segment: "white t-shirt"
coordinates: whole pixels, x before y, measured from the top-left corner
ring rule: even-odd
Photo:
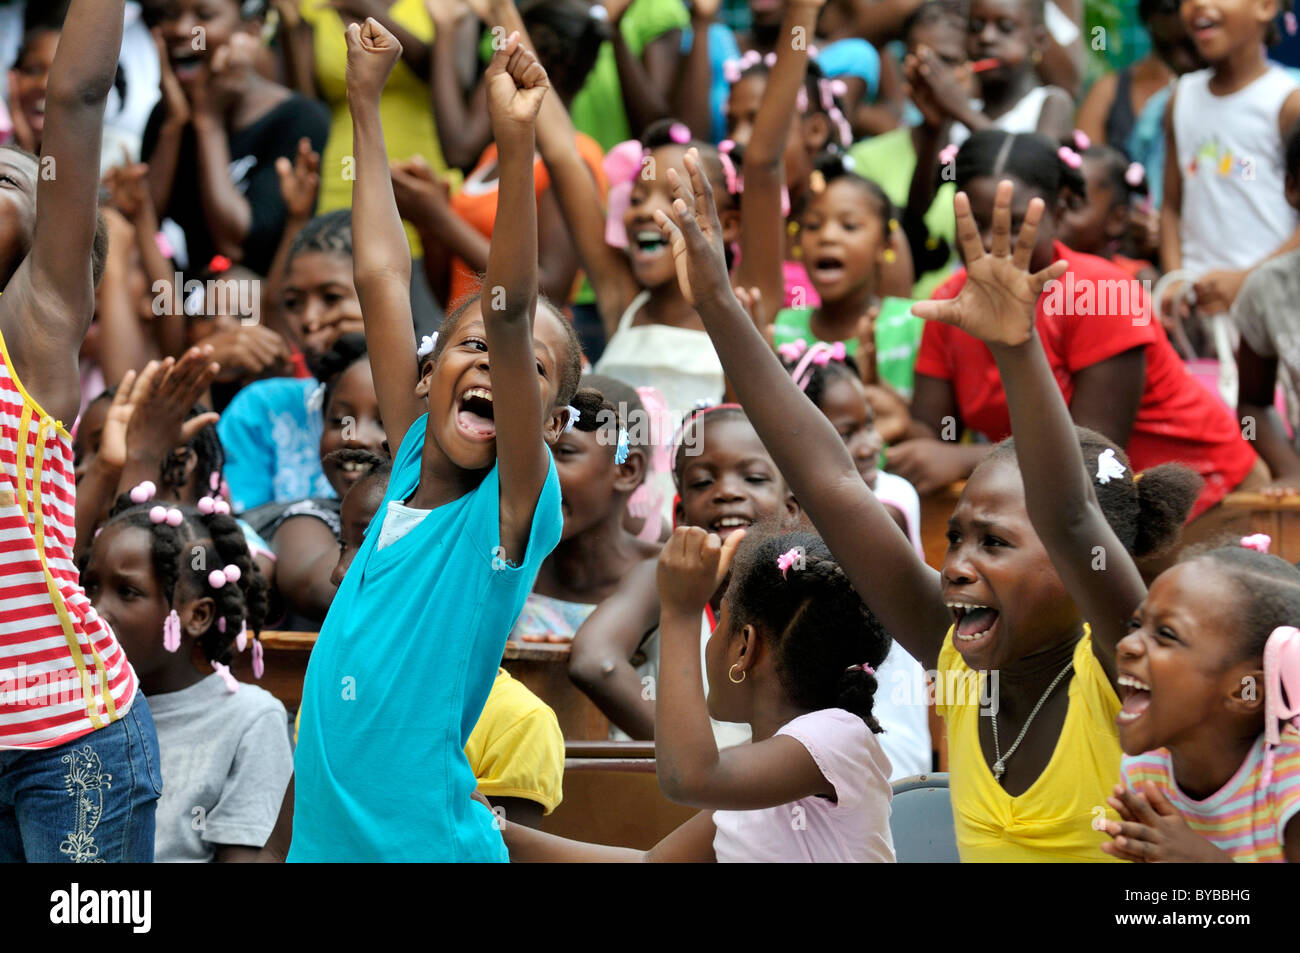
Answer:
[[[1176,85],[1173,122],[1181,180],[1181,237],[1182,267],[1199,276],[1214,269],[1240,269],[1255,265],[1282,245],[1297,227],[1297,213],[1284,201],[1285,159],[1279,124],[1280,110],[1297,85],[1283,68],[1272,65],[1267,72],[1244,88],[1227,96],[1214,95],[1209,89],[1212,70],[1202,70],[1180,76]]]
[[[148,701],[157,732],[164,789],[156,809],[155,861],[160,862],[209,862],[215,859],[216,845],[263,846],[274,828],[293,768],[288,719],[284,706],[271,694],[255,685],[242,683],[238,692],[230,693],[221,677],[214,674],[181,691],[149,696]]]
[[[413,508],[395,500],[389,502],[376,548],[382,550],[405,536],[429,514],[431,510]]]
[[[842,709],[827,709],[800,716],[778,730],[777,734],[791,736],[803,744],[835,791],[835,800],[814,796],[776,807],[749,811],[714,811],[715,830],[714,849],[718,863],[853,862],[895,862],[890,823],[891,788],[888,778],[891,768],[878,739],[860,718]]]

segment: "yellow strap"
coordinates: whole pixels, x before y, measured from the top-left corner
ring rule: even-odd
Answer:
[[[52,418],[42,417],[38,424],[33,497],[35,543],[50,597],[59,619],[83,692],[83,701],[92,724],[97,729],[106,725],[99,716],[92,692],[87,694],[88,683],[83,653],[71,618],[58,587],[57,581],[49,569],[45,549],[43,510],[43,480],[44,454],[47,436],[57,425]],[[108,724],[116,720],[115,704],[108,686],[104,664],[87,632],[87,642],[96,666],[100,690],[108,710]],[[27,432],[30,426],[31,410],[25,404],[19,438],[19,484],[25,493],[26,479],[25,456]]]

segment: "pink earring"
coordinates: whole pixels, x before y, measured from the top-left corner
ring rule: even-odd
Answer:
[[[178,613],[172,608],[165,620],[163,629],[165,649],[170,652],[176,652],[179,648],[181,640],[181,628]]]
[[[263,648],[259,639],[254,638],[252,652],[252,667],[256,679],[262,679],[264,672]]]

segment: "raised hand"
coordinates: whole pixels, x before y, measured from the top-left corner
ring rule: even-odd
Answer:
[[[370,18],[377,18],[387,16],[389,5],[381,0],[326,0],[325,5],[331,8],[340,14],[341,19],[351,22],[360,22]]]
[[[30,152],[35,153],[39,152],[39,145],[36,135],[29,125],[20,105],[20,99],[18,91],[18,72],[11,69],[8,74],[9,92],[8,101],[11,105],[10,116],[16,144]]]
[[[276,169],[279,180],[281,193],[290,218],[300,221],[310,219],[315,209],[320,179],[320,155],[312,149],[310,140],[304,137],[299,141],[297,154],[292,161],[287,157],[279,157],[276,162]]]
[[[732,533],[724,543],[717,536],[698,527],[678,527],[663,548],[659,559],[657,577],[661,603],[665,611],[673,610],[697,614],[702,611],[725,578],[736,550],[745,535],[743,531]]]
[[[191,108],[187,93],[172,69],[170,58],[166,43],[159,28],[155,27],[151,32],[159,57],[161,79],[160,86],[167,119],[179,125],[186,125],[191,119]]]
[[[246,92],[255,69],[254,62],[258,47],[256,39],[244,33],[236,33],[223,45],[214,51],[196,79],[189,84],[187,90],[192,109],[199,115],[223,116]]]
[[[363,24],[351,23],[346,30],[347,58],[346,74],[349,99],[378,100],[391,73],[402,53],[402,46],[393,34],[372,17]]]
[[[220,419],[217,413],[204,413],[186,421],[189,411],[208,389],[217,376],[221,367],[212,360],[213,350],[209,347],[193,347],[177,361],[151,362],[135,381],[130,399],[131,415],[126,430],[126,456],[130,461],[163,460],[172,450],[189,442],[205,427]]]
[[[155,375],[161,362],[152,360],[139,375],[135,370],[128,370],[119,383],[112,399],[101,433],[99,451],[95,461],[116,470],[122,469],[126,461],[126,434],[138,394],[142,397],[143,391],[137,391],[136,384],[139,377],[145,374]]]
[[[721,229],[710,183],[701,166],[697,149],[690,148],[684,159],[690,182],[689,189],[673,168],[666,173],[674,191],[673,219],[661,211],[654,212],[654,219],[669,241],[683,295],[689,303],[698,307],[699,302],[733,294],[724,254]]]
[[[131,163],[128,155],[127,164],[110,168],[104,177],[104,185],[108,192],[111,203],[121,214],[134,223],[148,210],[152,201],[147,184],[148,165],[143,163]]]
[[[495,51],[485,75],[489,112],[497,139],[509,131],[526,128],[531,131],[542,102],[549,88],[549,80],[545,70],[532,52],[521,44],[519,35],[516,31],[508,37],[503,47]]]
[[[1033,335],[1036,304],[1045,285],[1065,272],[1069,264],[1063,260],[1055,262],[1036,274],[1030,274],[1027,269],[1036,243],[1037,227],[1045,208],[1041,198],[1031,200],[1015,246],[1011,247],[1010,208],[1014,185],[1004,179],[998,186],[994,205],[992,247],[986,254],[966,193],[958,193],[954,201],[957,235],[964,257],[967,275],[966,281],[956,299],[917,302],[912,312],[920,317],[949,324],[991,345],[1017,346],[1026,343]]]
[[[448,185],[437,178],[433,171],[422,157],[416,156],[406,160],[390,162],[390,174],[392,179],[394,196],[400,214],[408,221],[418,221],[420,213],[430,206],[446,206],[449,201]]]

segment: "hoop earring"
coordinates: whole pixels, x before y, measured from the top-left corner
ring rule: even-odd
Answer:
[[[739,663],[734,663],[729,670],[728,676],[730,681],[734,684],[739,684],[744,682],[747,676],[747,672],[742,671],[739,679],[736,678],[734,673]]]

